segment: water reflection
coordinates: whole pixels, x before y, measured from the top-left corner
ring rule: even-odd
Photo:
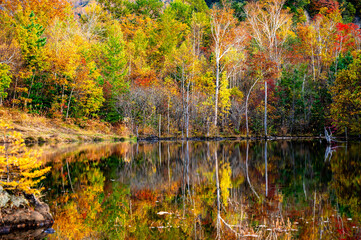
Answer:
[[[232,142],[193,142],[129,143],[110,145],[83,147],[79,150],[51,156],[48,164],[53,166],[52,171],[43,183],[49,190],[44,197],[50,205],[55,217],[55,233],[49,239],[172,239],[210,239],[356,239],[361,238],[360,228],[361,164],[360,159],[361,143],[354,143],[333,148],[332,156],[326,156],[327,145],[316,141],[298,141],[244,142],[230,141]]]

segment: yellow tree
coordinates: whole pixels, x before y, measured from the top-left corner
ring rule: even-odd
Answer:
[[[73,79],[73,80],[69,85],[71,89],[68,100],[67,110],[66,114],[66,118],[68,118],[71,105],[72,101],[74,106],[73,113],[75,117],[83,117],[87,118],[90,115],[95,113],[101,106],[104,101],[102,87],[97,83],[97,79],[101,76],[99,69],[96,68],[95,62],[91,61],[88,64],[84,58],[82,58],[77,70],[76,74]]]
[[[43,25],[47,25],[51,23],[54,19],[58,18],[62,19],[66,17],[71,11],[71,5],[69,1],[65,0],[41,0],[43,1],[35,0],[26,0],[28,1],[20,0],[0,0],[0,4],[3,10],[7,12],[12,15],[20,9],[27,9],[33,11],[35,15],[39,17],[39,24]]]
[[[128,67],[128,73],[130,77],[138,82],[142,82],[147,79],[154,80],[154,71],[151,66],[151,61],[150,54],[153,53],[158,52],[158,49],[152,43],[152,38],[153,38],[155,29],[157,29],[158,23],[154,20],[148,17],[141,17],[133,15],[129,15],[121,22],[122,24],[121,28],[123,33],[124,40],[126,43],[126,49],[129,66]],[[149,83],[147,82],[145,85]]]
[[[72,30],[77,30],[76,26],[74,22],[64,22],[59,20],[55,20],[53,25],[48,28],[49,43],[46,45],[51,73],[50,81],[61,90],[54,98],[50,111],[52,116],[62,115],[66,107],[67,91],[70,85],[71,81],[75,76],[80,62],[81,56],[79,53],[79,45],[81,45],[81,37],[69,30],[69,24]]]
[[[4,189],[13,191],[14,193],[19,194],[24,192],[28,194],[33,193],[40,193],[40,191],[35,188],[40,181],[45,178],[44,175],[51,169],[48,167],[41,169],[41,163],[37,159],[39,156],[39,152],[25,149],[24,142],[20,133],[18,132],[10,132],[11,126],[3,121],[0,121],[0,131],[2,136],[2,140],[6,143],[4,146],[0,146],[0,184]]]
[[[14,27],[14,22],[11,16],[9,16],[5,11],[0,11],[0,26],[1,24],[0,33],[0,106],[3,104],[3,100],[7,97],[8,93],[8,89],[12,80],[13,76],[16,75],[16,71],[21,62],[20,57],[20,50],[19,46],[15,40]]]

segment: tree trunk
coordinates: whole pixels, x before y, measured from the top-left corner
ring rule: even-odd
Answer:
[[[215,102],[215,114],[214,125],[217,126],[217,122],[218,108],[218,102],[219,86],[219,59],[217,56],[216,63],[216,81]]]
[[[248,102],[251,91],[255,85],[258,81],[260,79],[257,79],[251,87],[247,95],[246,100],[246,107],[245,111],[246,119],[246,123],[247,139],[249,135],[248,117]]]
[[[28,99],[30,96],[31,90],[35,76],[35,72],[34,72],[32,77],[31,84],[28,91]]]
[[[161,114],[159,114],[159,138],[161,138]]]
[[[158,142],[159,148],[158,152],[159,150],[159,159],[160,165],[162,161],[161,154],[161,141],[159,140]]]
[[[61,103],[61,116],[63,113],[63,105],[64,91],[64,84],[62,87]]]
[[[168,127],[167,125],[168,137],[170,133],[170,98],[168,95],[168,107],[167,111],[168,109],[167,114],[167,119],[168,117],[167,122]]]
[[[189,96],[190,80],[187,85],[186,96],[186,138],[190,137],[189,136]]]
[[[182,78],[181,76],[182,83],[182,87],[181,85],[182,91],[182,108],[183,106],[182,113],[182,138],[184,137],[185,119],[185,108],[184,91],[184,87],[185,83],[184,78],[184,66],[182,66]]]
[[[16,95],[16,90],[18,81],[18,77],[16,77],[16,79],[14,91],[12,103],[12,107],[14,108],[15,103],[14,102]]]
[[[71,99],[75,86],[75,84],[72,89],[70,94],[67,108],[66,119],[67,119],[69,115],[69,111],[70,107]]]
[[[267,81],[265,81],[265,103],[264,118],[264,125],[265,135],[265,139],[267,139]]]

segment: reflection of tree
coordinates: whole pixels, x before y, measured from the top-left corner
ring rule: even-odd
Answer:
[[[102,223],[98,226],[97,230],[102,233],[102,238],[109,239],[125,239],[125,233],[128,227],[128,223],[132,220],[132,214],[130,214],[130,208],[128,200],[130,195],[129,189],[125,186],[118,182],[112,183],[108,192],[104,192],[104,197],[103,202],[101,207],[102,211],[98,214],[98,218],[102,219]]]
[[[246,172],[248,184],[250,185],[250,187],[255,195],[256,195],[259,200],[260,198],[259,196],[253,187],[250,180],[249,175],[248,165],[249,153],[249,142],[247,141],[246,157]]]
[[[337,200],[341,211],[345,211],[348,199],[353,199],[355,207],[349,211],[357,213],[356,199],[358,192],[349,193],[351,187],[357,187],[358,175],[351,175],[352,167],[361,168],[355,163],[357,154],[333,156],[339,158],[353,156],[353,161],[340,160],[340,162],[324,161],[324,147],[319,142],[282,142],[268,141],[267,144],[254,142],[185,142],[122,144],[100,149],[106,156],[102,159],[95,149],[76,152],[74,155],[68,154],[68,169],[65,161],[58,158],[45,184],[53,188],[48,194],[55,199],[52,206],[55,210],[57,236],[62,238],[71,237],[79,239],[87,237],[108,239],[183,238],[207,239],[219,237],[225,239],[252,236],[260,239],[275,238],[299,237],[305,239],[310,236],[325,239],[331,236],[337,236],[338,224],[343,226],[340,231],[347,231],[350,227],[345,219],[338,215],[331,216],[337,210]],[[332,180],[333,188],[328,187],[331,180],[331,168],[335,172]],[[71,189],[68,171],[70,172],[74,193]],[[337,199],[333,194],[331,189],[336,189]],[[347,176],[354,177],[346,182]],[[349,232],[347,236],[356,236]],[[299,222],[299,227],[292,223]],[[345,183],[349,183],[344,186],[337,186]],[[290,231],[297,228],[298,232]],[[352,151],[356,152],[358,145]]]
[[[335,190],[339,204],[342,206],[342,209],[358,219],[361,220],[361,163],[360,159],[361,153],[361,143],[357,144],[353,144],[346,149],[338,148],[331,160],[331,166],[333,174],[332,183],[332,188]]]
[[[94,227],[100,224],[100,222],[96,215],[101,211],[100,197],[103,191],[103,187],[105,178],[98,167],[82,166],[85,170],[80,173],[78,172],[80,165],[72,167],[74,168],[73,176],[76,181],[74,182],[76,186],[74,192],[70,193],[66,193],[58,198],[52,203],[57,205],[57,210],[55,213],[55,227],[59,236],[71,239],[82,239],[88,237],[97,237],[98,234]]]

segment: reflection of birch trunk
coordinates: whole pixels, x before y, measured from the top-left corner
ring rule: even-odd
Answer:
[[[304,162],[305,166],[304,167],[302,180],[303,192],[305,194],[305,198],[307,201],[307,193],[305,180],[306,176],[306,169],[307,163],[306,156],[305,154]]]
[[[248,170],[248,163],[249,147],[249,143],[247,140],[246,156],[246,172],[247,180],[249,184],[251,189],[257,197],[259,199],[260,199],[259,195],[257,193],[254,189],[250,181]]]
[[[187,177],[186,181],[188,193],[190,197],[191,202],[192,201],[191,197],[190,186],[189,181],[190,183],[189,172],[189,143],[190,142],[186,141],[186,179]]]
[[[169,187],[169,189],[171,185],[171,181],[170,177],[171,179],[170,174],[170,155],[169,142],[168,144],[168,150],[167,148],[168,152],[168,175]]]
[[[75,192],[73,188],[72,182],[71,179],[69,167],[67,158],[66,161],[67,168],[68,176],[71,188],[73,193]]]
[[[64,180],[64,178],[63,177],[61,178],[62,180],[62,188],[64,193],[65,193]],[[62,167],[61,169],[61,176],[62,176],[64,176],[63,169]]]
[[[266,180],[265,188],[265,192],[267,198],[268,195],[268,180],[267,165],[267,160],[268,162],[267,155],[267,145],[268,143],[266,139],[265,144],[264,154],[265,156],[265,182]]]
[[[305,183],[305,179],[303,176],[303,189],[305,197],[306,201],[307,199],[307,195]]]
[[[161,165],[161,159],[162,161],[161,156],[161,141],[158,141],[159,147],[159,161]]]
[[[217,234],[216,239],[220,239],[221,238],[220,233],[221,222],[220,209],[220,187],[219,183],[218,166],[217,149],[218,148],[215,148],[214,153],[215,162],[216,168],[216,179],[217,197],[217,225],[216,223],[217,230]]]
[[[332,153],[333,151],[330,145],[327,145],[324,158],[325,163],[329,158],[331,161],[332,155]]]
[[[182,156],[181,160],[182,158],[183,169],[182,186],[182,192],[183,208],[183,219],[185,216],[185,193],[186,189],[185,184],[185,169],[184,152],[184,141],[182,141]]]

